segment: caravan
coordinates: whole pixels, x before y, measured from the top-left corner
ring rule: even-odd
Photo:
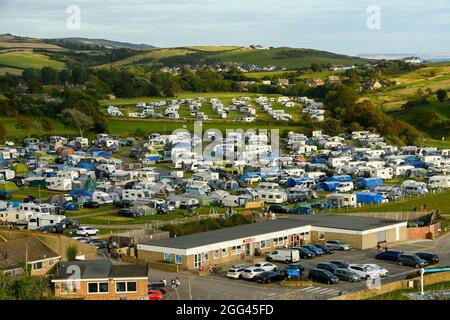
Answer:
[[[266,203],[281,204],[285,203],[287,200],[287,195],[285,192],[279,191],[263,190],[259,190],[257,191],[258,195],[258,200],[266,202]]]
[[[113,200],[110,195],[104,192],[96,191],[92,194],[92,201],[96,202],[101,205],[108,205],[113,204]]]
[[[47,189],[54,191],[68,191],[72,190],[72,179],[68,178],[54,177],[50,177],[45,180],[47,184]]]
[[[414,181],[415,180],[408,180],[402,183],[402,191],[407,195],[415,196],[424,195],[428,193],[428,190],[426,186],[426,183]]]
[[[329,206],[340,208],[348,208],[355,207],[356,209],[357,203],[356,194],[331,194],[326,197],[326,199]]]
[[[430,188],[431,189],[445,189],[450,188],[450,175],[435,175],[437,176],[433,176],[428,179],[428,185]]]

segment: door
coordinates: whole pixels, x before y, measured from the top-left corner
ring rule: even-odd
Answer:
[[[245,246],[245,250],[246,256],[252,255],[251,254],[251,244],[249,243],[248,242]]]
[[[201,266],[201,254],[195,254],[194,257],[194,268],[197,269]]]
[[[382,243],[386,242],[386,231],[384,230],[385,231],[381,231],[377,232],[377,243]]]

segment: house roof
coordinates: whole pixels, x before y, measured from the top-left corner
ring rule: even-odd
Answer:
[[[269,233],[307,226],[356,231],[364,231],[396,224],[401,222],[398,221],[366,217],[339,215],[302,215],[255,223],[243,225],[184,236],[161,240],[156,240],[140,243],[145,245],[156,246],[179,249],[187,249],[244,238],[248,238]]]
[[[73,268],[78,267],[80,271],[80,279],[101,279],[124,278],[136,278],[147,277],[148,271],[148,267],[145,265],[114,265],[109,260],[103,259],[101,260],[95,260],[73,261],[61,263],[58,266],[54,274],[54,280],[62,280],[67,279],[73,275]]]
[[[0,269],[5,270],[18,268],[21,263],[25,263],[25,261],[32,262],[61,257],[45,244],[37,238],[30,236],[31,237],[26,237],[8,241],[0,242]]]

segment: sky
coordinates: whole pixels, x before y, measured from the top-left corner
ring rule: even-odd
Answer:
[[[354,55],[362,53],[450,53],[450,0],[244,0],[70,0],[0,0],[0,32],[41,38],[74,37],[100,38],[135,43],[144,43],[161,47],[169,47],[193,45],[232,45],[247,46],[253,44],[268,46],[286,46],[300,48],[309,48]],[[79,9],[79,16],[69,10],[71,5]]]

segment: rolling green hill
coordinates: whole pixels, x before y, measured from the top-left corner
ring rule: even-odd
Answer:
[[[190,60],[200,63],[208,59],[213,59],[218,62],[233,62],[243,64],[253,64],[261,66],[276,66],[291,69],[300,68],[309,66],[313,63],[338,65],[361,64],[367,60],[349,56],[334,54],[329,52],[306,49],[297,49],[284,47],[280,48],[262,49],[254,49],[239,47],[231,47],[221,46],[217,47],[211,46],[203,47],[195,47],[160,48],[138,53],[135,55],[126,59],[115,62],[111,65],[122,66],[143,63],[157,63],[169,58],[178,58],[183,62],[189,55]]]
[[[12,51],[10,52],[0,53],[0,66],[14,68],[19,69],[32,68],[36,68],[38,69],[43,67],[48,66],[58,69],[64,69],[64,63],[56,60],[51,59],[47,56],[42,54],[35,53],[30,51]]]

